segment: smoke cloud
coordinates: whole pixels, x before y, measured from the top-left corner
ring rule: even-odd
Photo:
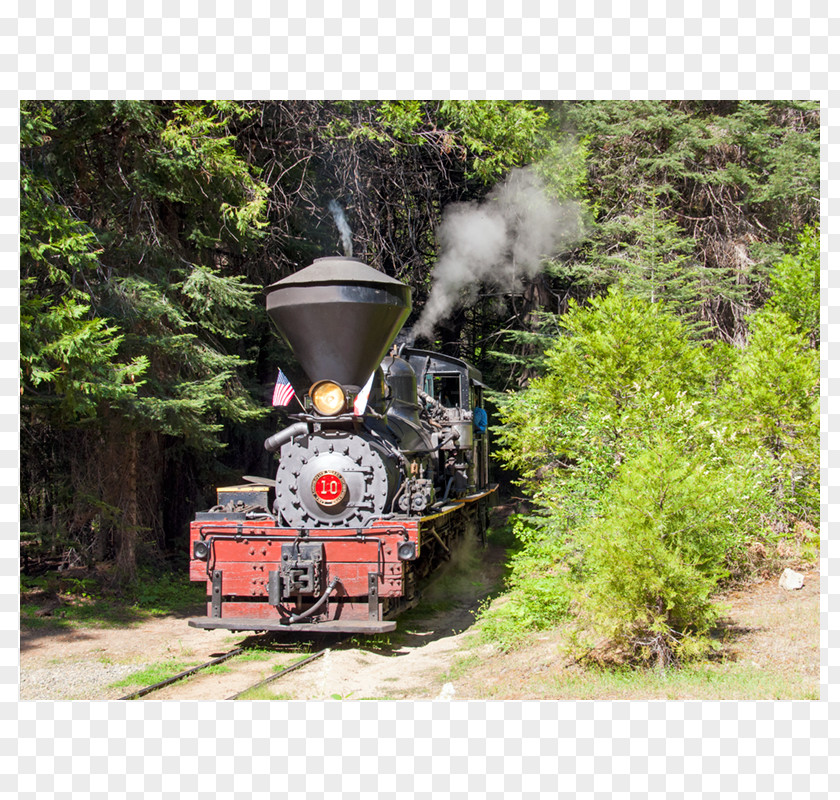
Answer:
[[[336,200],[331,199],[328,204],[328,209],[332,215],[339,230],[341,237],[345,256],[352,257],[353,253],[352,238],[352,233],[343,210]]]
[[[418,321],[408,336],[410,343],[419,337],[430,339],[436,323],[447,316],[458,303],[472,301],[482,284],[494,285],[504,290],[517,291],[522,279],[532,277],[540,272],[543,258],[550,256],[571,245],[582,236],[583,220],[579,203],[572,201],[558,202],[547,194],[542,180],[531,168],[515,169],[505,182],[495,187],[484,201],[454,204],[446,207],[438,233],[440,256],[434,269],[432,289]]]

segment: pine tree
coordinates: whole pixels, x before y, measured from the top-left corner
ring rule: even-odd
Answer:
[[[64,523],[87,536],[94,552],[103,553],[112,539],[120,572],[130,577],[136,564],[138,538],[145,529],[159,535],[167,441],[176,440],[197,451],[219,448],[223,421],[244,422],[265,415],[243,382],[243,328],[254,312],[254,288],[244,282],[236,267],[247,247],[259,241],[267,189],[237,153],[228,128],[247,113],[232,102],[168,104],[120,101],[112,102],[25,103],[22,107],[21,174],[22,415],[28,444],[47,431],[59,455],[47,477],[36,463],[38,444],[22,449],[23,472],[27,479],[49,480],[42,493],[22,486],[26,498],[41,498],[25,512],[44,518],[48,506],[58,502],[49,483],[70,484],[75,496],[63,511]]]
[[[586,101],[558,104],[558,121],[585,138],[589,154],[589,200],[596,220],[589,239],[574,257],[593,266],[596,277],[606,284],[633,272],[633,265],[659,274],[681,302],[686,302],[714,336],[743,346],[746,339],[746,317],[761,305],[766,296],[768,269],[793,242],[794,233],[817,220],[819,172],[819,109],[816,103],[793,102],[613,101]]]

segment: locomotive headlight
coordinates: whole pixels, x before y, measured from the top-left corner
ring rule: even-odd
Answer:
[[[411,541],[404,541],[399,544],[397,549],[398,557],[402,560],[406,560],[408,561],[413,560],[417,557],[416,544]]]
[[[347,400],[345,393],[341,386],[334,382],[325,380],[318,382],[311,387],[310,392],[310,398],[316,410],[320,413],[327,416],[331,416],[339,414],[346,408]]]

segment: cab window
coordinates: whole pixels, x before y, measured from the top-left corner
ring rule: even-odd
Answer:
[[[460,406],[461,402],[461,389],[460,376],[457,374],[435,374],[426,376],[426,392],[430,394],[439,402],[444,406],[451,408]]]

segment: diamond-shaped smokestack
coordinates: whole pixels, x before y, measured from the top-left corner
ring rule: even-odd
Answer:
[[[330,380],[346,385],[362,386],[381,361],[411,311],[410,288],[353,258],[330,257],[318,259],[310,266],[270,286],[266,301],[268,313],[312,382]]]

